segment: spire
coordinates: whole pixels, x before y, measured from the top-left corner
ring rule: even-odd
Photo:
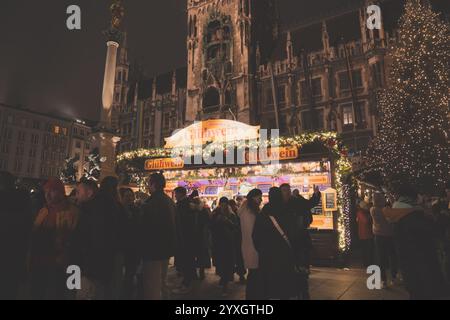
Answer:
[[[259,42],[258,40],[256,47],[256,62],[257,66],[260,66],[261,64],[261,51]]]
[[[361,7],[359,11],[359,19],[361,36],[361,40],[363,44],[364,51],[368,49],[365,49],[368,47],[367,38],[367,31],[366,20],[367,22],[365,7]]]
[[[288,63],[291,64],[293,59],[293,45],[291,36],[291,32],[289,30],[287,33],[287,38],[286,45],[287,55]]]
[[[328,35],[326,20],[325,22],[325,19],[322,23],[322,40],[324,53],[327,58],[329,58],[330,54],[329,33]]]
[[[139,93],[139,81],[136,81],[134,96],[134,106],[136,107],[138,105]]]
[[[156,100],[157,92],[157,77],[155,76],[153,80],[152,93],[152,100],[154,101]]]
[[[172,76],[172,96],[175,96],[176,95],[177,83],[176,70],[174,70]]]

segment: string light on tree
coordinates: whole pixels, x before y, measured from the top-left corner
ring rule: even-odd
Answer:
[[[418,0],[408,0],[405,6],[405,11],[400,20],[399,39],[391,49],[393,61],[390,77],[391,87],[380,94],[378,98],[381,117],[379,134],[370,147],[367,156],[368,170],[381,174],[385,184],[409,183],[424,191],[438,190],[449,178],[450,167],[448,135],[449,129],[449,107],[450,33],[449,25],[443,22],[427,2]]]

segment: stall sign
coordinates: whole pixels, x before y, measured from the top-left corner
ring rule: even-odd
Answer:
[[[323,198],[322,196],[323,206],[325,211],[336,211],[338,210],[337,205],[337,192],[335,189],[329,188],[323,192]]]
[[[260,152],[260,150],[251,152],[252,151],[247,151],[245,155],[245,160],[247,164],[255,164],[261,162],[269,162],[287,160],[293,160],[299,158],[299,151],[297,147],[291,147],[283,147],[267,148],[267,153]]]
[[[309,186],[316,185],[325,185],[329,184],[329,176],[327,175],[310,175],[306,176],[296,176],[291,178],[291,185]]]
[[[205,191],[205,195],[209,195],[207,196],[213,195],[217,195],[218,193],[218,186],[210,186],[206,187]]]
[[[145,164],[145,170],[148,171],[161,170],[176,169],[180,169],[184,168],[184,160],[181,158],[163,158],[159,159],[151,159],[146,161]]]
[[[222,119],[213,119],[208,121],[197,122],[177,132],[170,137],[165,139],[166,143],[164,148],[178,148],[194,146],[200,146],[212,142],[220,143],[225,142],[229,142],[243,140],[255,140],[259,139],[260,126],[251,126],[240,122]]]

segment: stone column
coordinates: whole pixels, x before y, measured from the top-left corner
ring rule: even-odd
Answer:
[[[103,106],[101,114],[101,126],[107,128],[111,128],[111,119],[112,105],[114,97],[114,90],[116,69],[117,57],[117,52],[119,47],[119,43],[114,41],[107,41],[107,52],[105,68],[103,87],[103,93],[102,98]]]
[[[113,25],[112,27],[106,31],[104,33],[107,39],[107,51],[103,86],[102,103],[101,118],[98,126],[94,128],[90,138],[94,147],[98,149],[100,157],[102,161],[100,165],[100,183],[106,176],[116,176],[116,148],[117,144],[120,140],[112,128],[112,107],[114,96],[115,78],[116,72],[117,56],[119,45],[122,39],[122,32]]]

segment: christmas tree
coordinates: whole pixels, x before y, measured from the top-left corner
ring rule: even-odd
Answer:
[[[389,76],[390,86],[379,95],[378,106],[380,114],[379,133],[370,146],[366,159],[369,168],[380,175],[386,185],[410,183],[420,191],[435,192],[449,179],[449,101],[450,39],[449,25],[441,21],[438,14],[434,12],[428,2],[417,0],[408,0],[405,5],[405,11],[400,20],[398,40],[392,48],[392,68]]]

